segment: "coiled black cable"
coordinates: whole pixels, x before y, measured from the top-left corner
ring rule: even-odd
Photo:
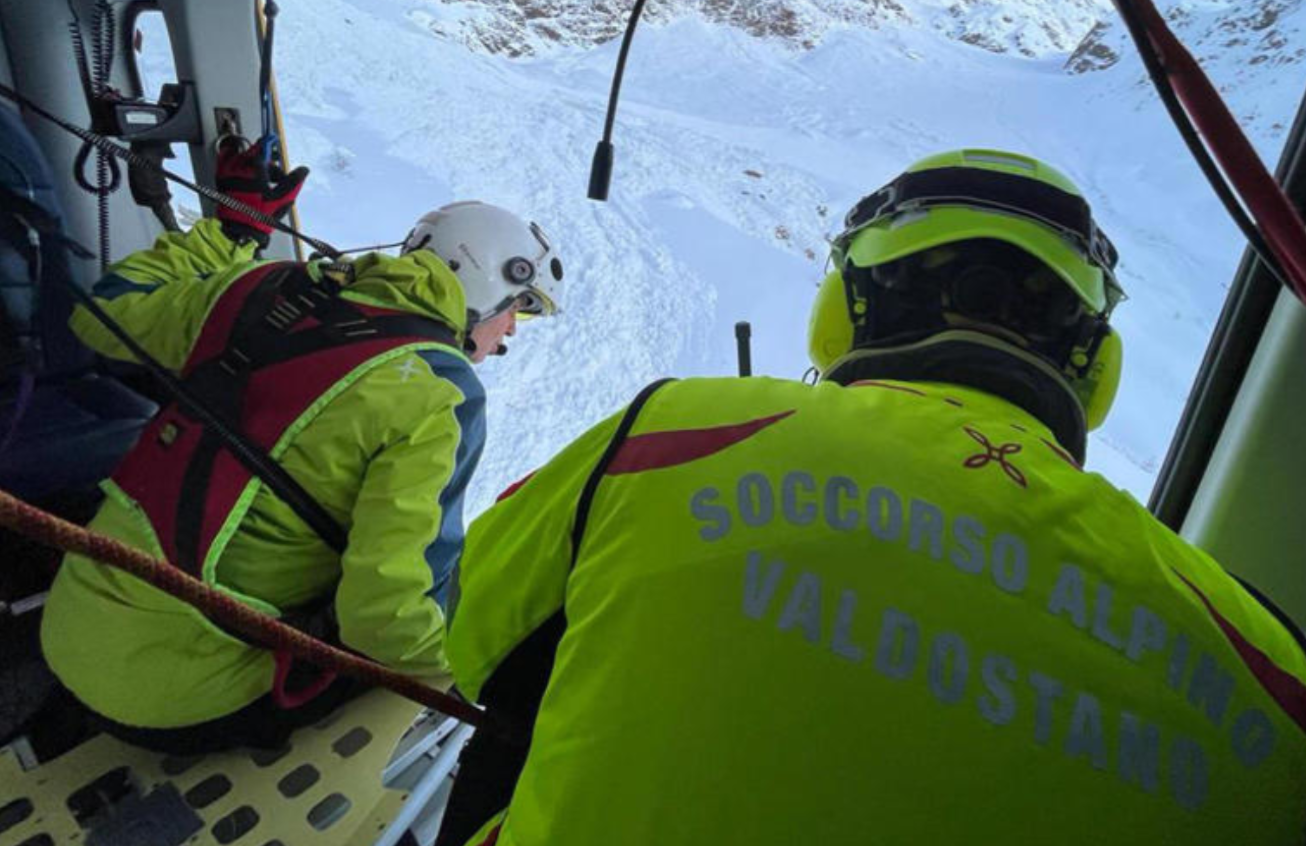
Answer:
[[[7,85],[0,83],[0,95],[21,106],[30,112],[133,166],[157,172],[173,183],[180,185],[206,199],[249,217],[272,228],[285,233],[301,241],[320,253],[331,258],[337,258],[341,253],[330,244],[302,233],[291,226],[256,209],[249,205],[209,187],[195,183],[171,172],[145,157],[117,144],[105,137],[71,123],[53,114]]]
[[[115,55],[116,16],[112,5],[106,0],[97,0],[96,13],[92,27],[92,37],[95,55],[95,81],[97,85],[96,96],[105,96],[110,88],[109,81]]]
[[[71,18],[68,27],[79,74],[84,90],[88,97],[94,89],[90,70],[87,59],[87,54],[79,17],[74,6],[73,0],[67,0],[67,5]]]
[[[85,40],[73,0],[68,0],[68,8],[72,18],[68,25],[76,61],[94,126],[99,103],[110,94],[109,82],[115,54],[116,14],[108,0],[97,0],[91,27],[93,60],[88,60]],[[121,186],[122,177],[118,162],[107,152],[85,140],[74,160],[74,178],[79,187],[96,196],[98,216],[98,253],[101,273],[106,272],[111,260],[111,241],[109,196]],[[96,156],[94,184],[87,178],[85,173],[92,150]]]
[[[99,258],[101,274],[107,272],[111,260],[110,219],[109,195],[121,185],[121,175],[114,160],[102,149],[96,148],[96,163]],[[116,27],[113,7],[105,0],[98,0],[92,29],[95,59],[96,99],[102,99],[107,95],[114,56],[114,38]]]

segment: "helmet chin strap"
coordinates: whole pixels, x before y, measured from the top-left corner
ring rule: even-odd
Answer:
[[[885,348],[858,348],[836,361],[821,379],[845,385],[865,379],[892,379],[950,383],[985,391],[1015,404],[1048,426],[1057,440],[1079,463],[1083,463],[1086,449],[1087,427],[1084,409],[1068,383],[1054,368],[1035,355],[994,337],[976,331],[952,330],[935,334],[913,343]]]
[[[478,346],[472,337],[470,331],[467,334],[463,344],[463,349],[469,356],[473,354],[478,350]],[[488,355],[501,356],[506,355],[508,349],[507,344],[499,343],[495,349]]]
[[[491,319],[499,313],[492,314],[489,318],[481,319],[478,312],[473,309],[467,309],[467,327],[463,343],[463,351],[470,356],[479,349],[473,337],[473,329],[486,319]],[[501,356],[506,355],[508,348],[504,343],[500,342],[495,349],[488,355]]]
[[[477,345],[472,336],[472,331],[479,322],[478,313],[472,309],[467,309],[466,314],[466,329],[464,334],[463,347],[463,351],[470,356],[475,353],[477,349]]]

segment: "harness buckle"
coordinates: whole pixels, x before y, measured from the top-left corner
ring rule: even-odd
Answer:
[[[343,288],[353,284],[355,277],[354,266],[349,262],[338,261],[322,265],[320,269],[321,286],[312,286],[327,288],[326,293],[333,296]]]
[[[160,428],[157,438],[160,445],[164,447],[169,447],[179,438],[183,431],[181,427],[178,423],[169,421]]]
[[[218,362],[218,366],[232,376],[236,376],[248,367],[252,360],[238,347],[232,346],[225,351]]]
[[[297,322],[306,313],[287,300],[283,299],[276,303],[269,311],[265,317],[265,321],[279,331],[285,331]]]

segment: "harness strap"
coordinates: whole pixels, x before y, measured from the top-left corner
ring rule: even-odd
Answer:
[[[524,767],[542,699],[553,671],[557,650],[568,626],[564,608],[558,609],[507,654],[483,685],[480,698],[488,719],[507,730],[497,734],[477,732],[462,753],[459,775],[448,803],[437,846],[466,842],[487,818],[507,806]],[[672,379],[662,379],[648,385],[632,400],[605,450],[588,477],[577,504],[571,537],[572,550],[571,569],[575,566],[594,498],[607,470],[626,441],[644,406],[656,391]]]
[[[225,348],[217,355],[195,364],[183,381],[201,400],[216,410],[232,428],[240,429],[250,380],[264,369],[358,342],[395,338],[419,338],[449,345],[457,343],[453,331],[433,320],[410,315],[369,316],[338,296],[337,289],[314,281],[302,264],[290,263],[268,273],[242,303]],[[202,549],[203,526],[209,504],[208,491],[225,444],[219,434],[206,427],[185,471],[183,490],[202,493],[177,498],[175,543],[180,567],[194,574],[201,574],[206,550]],[[313,319],[316,325],[297,328]]]
[[[641,411],[657,390],[675,379],[665,378],[651,383],[643,388],[628,407],[612,439],[588,478],[578,501],[571,539],[571,570],[575,568],[592,504],[598,488],[610,465],[626,441]]]
[[[560,608],[507,655],[483,687],[481,699],[488,712],[494,713],[506,725],[525,723],[524,730],[519,733],[520,742],[528,744],[531,731],[544,691],[551,673],[558,646],[568,627],[564,608]],[[641,390],[628,407],[613,436],[588,478],[577,503],[571,538],[572,551],[570,569],[574,570],[596,492],[609,467],[626,441],[642,410],[656,391],[675,379],[667,378],[651,383]]]

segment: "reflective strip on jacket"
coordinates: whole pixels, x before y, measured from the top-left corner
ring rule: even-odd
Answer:
[[[436,600],[462,549],[462,499],[484,441],[484,391],[461,351],[431,342],[402,346],[366,362],[326,393],[281,439],[271,453],[349,532],[345,555],[337,556],[282,502],[257,481],[245,491],[212,576],[218,587],[269,613],[302,605],[332,593],[343,644],[393,668],[437,681],[446,678],[443,611]],[[72,554],[60,568],[45,613],[41,640],[49,664],[63,683],[91,708],[123,724],[168,729],[209,720],[237,710],[271,690],[272,656],[222,632],[194,609],[131,577]],[[228,242],[215,222],[203,221],[187,234],[171,234],[115,266],[94,291],[102,306],[167,367],[182,367],[212,305],[233,281],[254,267],[251,249]],[[431,253],[419,252],[398,259],[373,253],[355,262],[356,279],[343,296],[354,301],[434,318],[463,334],[466,308],[457,278]],[[158,555],[158,541],[140,508],[112,483],[104,483],[106,500],[90,526]],[[128,354],[90,315],[79,309],[71,322],[79,336],[103,355],[127,360]]]
[[[1185,543],[1099,475],[1082,472],[1039,422],[1002,399],[951,386],[888,382],[814,386],[757,378],[692,380],[666,385],[653,395],[597,488],[573,570],[572,530],[582,489],[619,423],[615,416],[583,435],[472,525],[458,577],[459,603],[450,623],[449,654],[456,682],[473,699],[526,636],[564,610],[566,623],[525,764],[497,840],[498,844],[754,844],[832,843],[1283,844],[1300,842],[1306,815],[1306,659],[1288,631],[1210,558]]]

